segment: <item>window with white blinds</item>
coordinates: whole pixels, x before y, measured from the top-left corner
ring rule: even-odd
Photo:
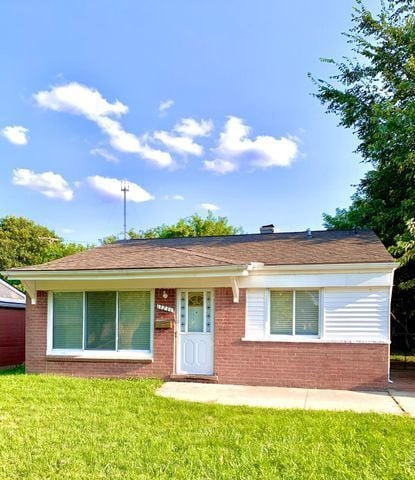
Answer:
[[[270,335],[312,336],[319,336],[319,308],[320,298],[318,290],[286,290],[276,291],[272,290],[270,293]]]
[[[119,293],[118,340],[118,350],[141,350],[150,351],[151,321],[151,300],[149,291],[124,291]]]
[[[53,337],[52,344],[55,349],[82,349],[83,308],[83,292],[65,293],[55,293],[53,297]]]
[[[88,351],[131,351],[151,353],[151,346],[153,310],[150,291],[101,291],[97,292],[54,292],[51,303],[52,313],[52,330],[51,349],[57,351],[73,350]]]
[[[293,301],[294,293],[291,291],[270,291],[270,309],[271,307],[270,318],[271,334],[286,335],[293,335]]]

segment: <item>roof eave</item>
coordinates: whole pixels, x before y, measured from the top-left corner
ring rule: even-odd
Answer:
[[[242,276],[248,275],[249,265],[245,264],[241,265],[198,267],[164,268],[148,269],[130,269],[90,270],[8,270],[1,273],[14,280],[89,280],[104,279],[109,280],[116,279],[120,280],[125,279],[138,278],[143,279],[205,277]]]
[[[391,272],[397,269],[401,265],[395,261],[391,261],[389,262],[360,262],[356,263],[308,264],[297,264],[275,265],[270,265],[260,266],[253,269],[253,273],[264,274],[287,273],[303,271],[307,273],[324,272],[336,271],[337,272],[380,271],[389,271]]]
[[[11,279],[16,280],[94,280],[100,279],[104,280],[137,278],[141,279],[174,278],[186,278],[246,276],[250,274],[276,274],[305,272],[305,273],[334,271],[338,272],[379,271],[393,271],[400,266],[397,261],[385,262],[348,263],[318,264],[309,264],[265,265],[261,263],[256,263],[236,265],[200,267],[163,268],[147,269],[72,270],[8,270],[2,273]]]

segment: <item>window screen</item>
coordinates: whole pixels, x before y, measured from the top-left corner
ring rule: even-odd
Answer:
[[[103,292],[85,292],[85,298],[83,292],[53,293],[53,328],[52,349],[98,350],[113,351],[120,350],[151,351],[151,322],[152,314],[151,295],[150,291],[124,291],[118,292],[118,306],[117,302],[117,292],[101,291]]]
[[[118,347],[119,350],[150,350],[150,337],[151,333],[150,316],[150,291],[124,291],[119,293],[119,321],[118,336],[119,334]]]
[[[95,350],[115,350],[116,346],[116,292],[87,292],[86,297],[86,329],[85,348]]]
[[[295,331],[296,335],[318,335],[319,315],[319,291],[296,291],[295,298]]]
[[[295,291],[270,291],[270,333],[278,335],[319,335],[319,290],[297,290]]]
[[[58,349],[82,349],[83,309],[83,292],[63,292],[53,294],[53,348]]]
[[[293,331],[293,291],[271,291],[270,298],[271,296],[271,310],[270,314],[271,326],[271,334],[292,335]]]

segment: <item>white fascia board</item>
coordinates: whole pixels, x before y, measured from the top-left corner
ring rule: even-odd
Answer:
[[[2,273],[15,280],[46,280],[50,281],[57,280],[103,280],[156,279],[230,277],[265,276],[271,276],[283,274],[293,274],[336,273],[359,273],[380,272],[391,273],[400,265],[396,262],[386,262],[382,263],[366,263],[332,264],[285,265],[265,266],[259,263],[252,263],[248,265],[232,265],[228,266],[168,268],[144,269],[95,270],[37,271],[25,271],[9,270]]]
[[[250,275],[270,275],[286,273],[322,273],[326,272],[347,273],[355,273],[380,272],[391,272],[397,269],[401,265],[397,262],[384,262],[380,263],[360,263],[338,264],[310,264],[288,265],[273,265],[254,267],[250,269]]]
[[[21,280],[118,280],[137,278],[135,279],[194,278],[227,277],[248,276],[248,265],[233,265],[229,266],[189,268],[130,269],[110,270],[85,270],[49,271],[15,271],[11,270],[3,272],[7,276],[12,279]]]

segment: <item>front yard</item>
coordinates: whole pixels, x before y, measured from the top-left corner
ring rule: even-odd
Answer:
[[[295,410],[277,410],[184,403],[155,396],[154,391],[161,382],[150,380],[96,380],[45,376],[25,375],[18,371],[0,373],[0,479],[8,479],[223,479],[360,479],[415,479],[415,421],[408,418],[389,415],[318,412]]]

